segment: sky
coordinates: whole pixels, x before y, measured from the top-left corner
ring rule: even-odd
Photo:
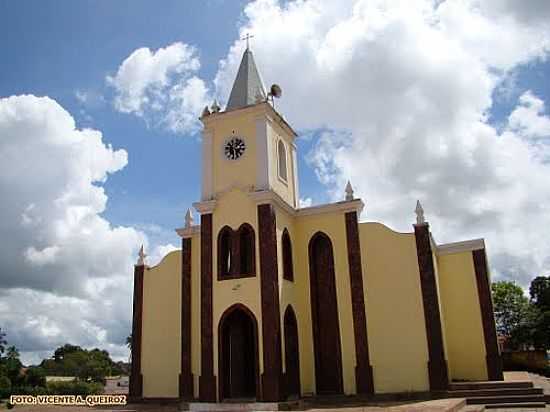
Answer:
[[[420,200],[437,243],[485,237],[493,280],[513,280],[525,288],[536,275],[550,275],[550,87],[550,3],[545,0],[418,0],[182,1],[14,1],[0,0],[0,236],[0,327],[20,350],[25,363],[36,363],[65,343],[107,349],[116,360],[129,357],[124,341],[130,332],[132,273],[139,246],[144,243],[151,265],[180,244],[174,228],[182,226],[185,212],[199,198],[201,127],[198,118],[203,108],[216,100],[224,107],[244,49],[243,35],[252,33],[251,48],[265,84],[279,83],[284,93],[276,106],[298,133],[300,193],[303,206],[342,200],[347,179],[366,204],[361,221],[379,221],[398,231],[412,231],[416,199]]]

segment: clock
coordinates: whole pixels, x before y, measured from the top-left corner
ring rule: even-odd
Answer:
[[[233,137],[225,143],[224,149],[224,153],[227,159],[231,160],[235,160],[241,157],[245,151],[246,147],[245,143],[243,139],[237,137]]]

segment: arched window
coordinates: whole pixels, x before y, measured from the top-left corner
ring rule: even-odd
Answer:
[[[230,276],[233,272],[234,262],[234,256],[232,244],[232,236],[233,232],[231,228],[226,226],[219,231],[218,240],[218,278],[222,278]]]
[[[278,171],[279,177],[285,181],[286,183],[287,179],[287,167],[286,150],[284,142],[280,139],[278,142]]]
[[[249,224],[245,223],[240,226],[238,233],[239,243],[239,253],[240,267],[239,274],[244,275],[253,275],[255,272],[255,236],[253,228]]]
[[[283,232],[282,239],[282,248],[283,270],[283,278],[290,281],[293,281],[293,266],[292,251],[292,247],[290,237],[287,229],[285,228]]]

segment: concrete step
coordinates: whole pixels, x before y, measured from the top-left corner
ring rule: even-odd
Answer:
[[[541,395],[520,395],[498,396],[485,396],[467,397],[467,404],[482,404],[487,405],[496,404],[511,403],[509,404],[518,403],[544,403],[544,395],[540,394]]]
[[[530,381],[482,381],[478,382],[454,382],[449,384],[449,390],[468,390],[487,389],[510,388],[532,388],[534,384]]]
[[[505,388],[489,389],[467,390],[459,390],[447,391],[447,396],[455,398],[464,398],[484,396],[499,396],[522,395],[538,395],[543,394],[543,390],[540,388],[531,387],[533,388]]]
[[[458,412],[482,412],[486,410],[485,405],[468,405],[464,407]]]
[[[488,409],[506,409],[519,408],[532,410],[533,409],[543,409],[547,406],[546,405],[545,403],[535,402],[532,402],[528,403],[508,403],[496,404],[486,405],[485,408]]]

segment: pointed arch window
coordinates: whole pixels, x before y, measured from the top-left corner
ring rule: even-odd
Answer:
[[[281,139],[280,141],[279,139],[277,147],[278,159],[278,174],[280,178],[286,182],[287,182],[287,159],[286,148],[284,143]]]
[[[240,227],[238,231],[239,243],[239,253],[240,267],[239,274],[244,275],[253,275],[255,272],[255,236],[253,228],[249,224],[244,223]]]
[[[283,270],[283,278],[289,281],[294,281],[293,269],[292,246],[290,236],[286,227],[283,232],[282,239],[282,248]]]
[[[218,277],[221,278],[227,277],[232,274],[233,270],[234,263],[233,262],[234,258],[233,253],[232,230],[229,226],[225,226],[220,230],[218,237]]]
[[[251,225],[247,223],[243,223],[236,232],[228,226],[224,226],[220,231],[218,235],[217,252],[218,280],[230,279],[255,276],[255,232]]]

